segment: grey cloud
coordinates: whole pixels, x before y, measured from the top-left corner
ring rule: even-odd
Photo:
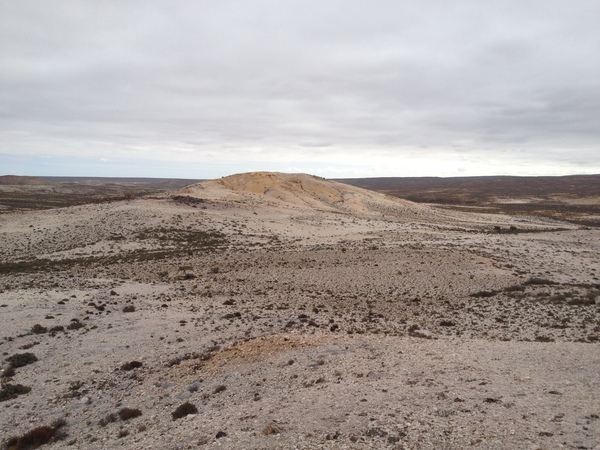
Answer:
[[[95,142],[126,148],[133,146],[152,148],[147,157],[165,157],[171,144],[196,154],[220,149],[230,155],[249,147],[273,154],[300,147],[308,162],[312,154],[322,156],[323,149],[334,148],[353,156],[373,147],[393,158],[420,146],[457,149],[456,141],[468,141],[481,152],[523,151],[543,155],[550,148],[599,147],[600,129],[595,123],[600,106],[600,34],[594,18],[600,17],[600,4],[594,1],[566,2],[519,1],[465,2],[329,1],[169,2],[63,1],[55,3],[10,0],[0,5],[0,113],[1,153],[15,152],[26,146],[31,153],[53,153],[46,143],[54,139],[93,153]],[[600,164],[598,156],[584,151],[590,164]]]

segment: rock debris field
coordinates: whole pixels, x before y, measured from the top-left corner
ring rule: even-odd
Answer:
[[[600,231],[550,219],[469,213],[438,209],[306,175],[252,173],[200,183],[167,195],[42,211],[13,212],[0,215],[0,376],[0,435],[4,449],[188,449],[207,448],[242,449],[600,449]]]

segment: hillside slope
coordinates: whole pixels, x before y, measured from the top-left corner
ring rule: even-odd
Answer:
[[[308,208],[323,211],[332,211],[359,214],[392,214],[404,212],[408,209],[418,211],[429,209],[406,200],[391,197],[383,194],[305,174],[293,174],[270,172],[252,172],[233,175],[188,186],[178,191],[176,195],[183,195],[214,200],[232,201],[260,205],[269,205],[287,208]]]

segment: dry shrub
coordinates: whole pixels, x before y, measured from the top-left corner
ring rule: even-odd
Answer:
[[[7,383],[3,384],[0,390],[0,402],[1,402],[17,398],[17,396],[29,393],[31,391],[31,387],[26,386],[19,384],[14,385]]]
[[[477,298],[487,298],[492,297],[498,294],[498,291],[491,290],[493,291],[481,291],[474,293],[470,294],[470,297]]]
[[[101,427],[105,427],[106,426],[110,423],[116,422],[118,420],[117,415],[113,413],[108,413],[104,418],[100,419],[99,424]]]
[[[32,327],[31,331],[32,333],[37,334],[42,334],[47,333],[48,329],[45,327],[39,324],[36,324]]]
[[[143,364],[141,362],[137,361],[133,361],[125,363],[121,366],[121,370],[125,371],[129,371],[134,369],[137,368],[142,367]]]
[[[27,352],[28,353],[15,354],[5,359],[12,368],[18,368],[38,361],[38,359],[33,353]]]
[[[521,285],[512,285],[505,288],[504,287],[504,292],[523,292],[525,291],[525,287]]]
[[[48,426],[42,426],[34,429],[26,433],[18,438],[14,446],[14,450],[21,449],[39,446],[49,442],[53,438],[55,434],[55,430]]]
[[[57,430],[65,426],[66,426],[67,422],[66,419],[62,418],[60,418],[55,420],[51,423],[51,427],[56,430]]]
[[[185,402],[187,403],[184,403],[178,407],[176,409],[172,414],[173,420],[176,420],[184,417],[190,414],[195,414],[199,413],[197,407],[189,402]]]
[[[274,422],[270,422],[272,423],[267,424],[263,430],[262,429],[262,434],[266,436],[271,435],[279,434],[284,430],[281,426]]]
[[[7,439],[4,444],[5,448],[9,450],[28,450],[37,448],[53,440],[59,439],[66,436],[66,433],[60,432],[60,436],[56,433],[59,429],[66,425],[66,421],[63,419],[59,419],[53,422],[53,426],[41,426],[33,429],[23,435]]]
[[[141,410],[140,410],[136,408],[128,408],[126,407],[119,410],[118,414],[121,420],[125,421],[133,418],[141,416],[142,414]]]
[[[224,385],[219,385],[214,389],[213,394],[217,394],[225,391],[228,388]]]
[[[5,369],[4,369],[2,373],[2,377],[4,377],[8,378],[13,377],[16,373],[16,372],[13,366],[10,366]]]
[[[67,327],[68,330],[76,330],[81,328],[85,326],[83,323],[76,319],[73,319],[69,325]]]
[[[546,279],[537,277],[533,277],[522,283],[525,285],[554,285],[557,283],[556,282]]]

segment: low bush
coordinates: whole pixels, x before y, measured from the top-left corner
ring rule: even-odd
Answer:
[[[121,420],[125,421],[133,418],[141,416],[142,414],[141,410],[132,408],[128,408],[126,407],[119,410],[118,414]]]
[[[554,285],[557,283],[556,282],[546,279],[537,277],[533,277],[528,279],[528,280],[524,282],[524,285]]]
[[[37,334],[42,334],[47,333],[48,329],[45,327],[39,324],[36,324],[32,327],[31,331],[32,333]]]
[[[176,408],[176,410],[172,412],[173,421],[184,417],[191,414],[195,414],[199,413],[197,407],[189,402],[186,402]]]
[[[137,361],[130,361],[132,362],[128,362],[124,363],[121,367],[121,370],[125,371],[129,371],[132,370],[136,368],[142,367],[143,364],[141,362]]]
[[[109,413],[103,418],[99,420],[99,424],[101,427],[105,427],[106,426],[110,423],[116,422],[118,419],[117,415],[113,413]]]
[[[264,427],[262,431],[262,434],[266,436],[280,434],[283,430],[281,426],[274,422],[271,422]]]
[[[25,366],[33,363],[39,360],[33,353],[27,352],[28,353],[15,354],[5,359],[9,363],[12,368],[17,368]]]
[[[595,299],[579,297],[570,300],[566,303],[569,305],[594,305],[595,303]]]
[[[42,426],[31,430],[19,437],[13,437],[8,439],[5,444],[7,449],[14,450],[31,449],[36,448],[49,442],[54,438],[56,431],[54,428],[47,426]]]
[[[76,319],[74,319],[67,327],[68,330],[76,330],[81,328],[84,327],[84,324],[78,320]]]
[[[2,377],[4,377],[8,378],[13,377],[16,373],[16,372],[14,368],[15,367],[9,366],[2,371]]]
[[[214,389],[213,394],[217,394],[225,391],[228,388],[224,385],[219,385]]]
[[[492,291],[481,291],[474,293],[470,294],[470,297],[477,298],[487,298],[492,297],[498,294],[498,292],[494,290],[490,290]]]
[[[10,400],[16,398],[20,395],[26,394],[31,391],[31,387],[26,386],[19,384],[14,385],[7,383],[2,385],[0,389],[0,402]]]
[[[505,288],[504,287],[504,292],[523,292],[525,291],[525,287],[521,285],[512,285]]]

